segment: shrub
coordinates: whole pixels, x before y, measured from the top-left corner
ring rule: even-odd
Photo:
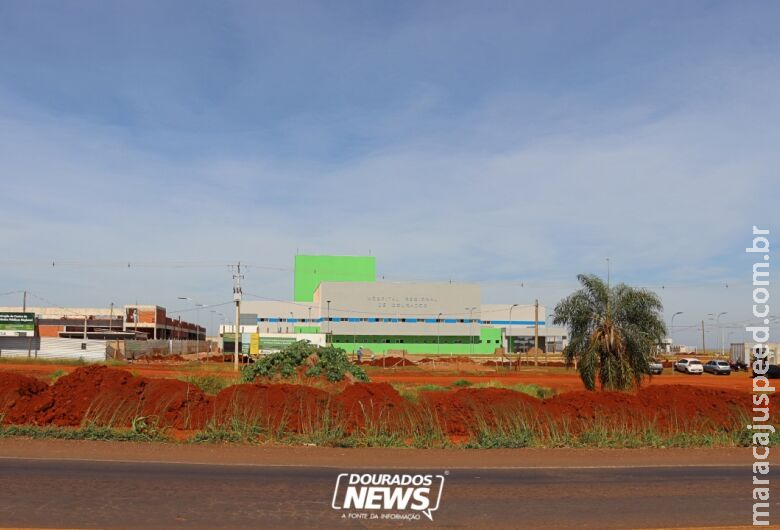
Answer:
[[[232,384],[231,380],[223,377],[212,375],[205,375],[203,376],[191,376],[183,378],[184,381],[198,386],[204,393],[214,395],[218,394],[223,389]]]
[[[261,358],[256,362],[241,369],[243,382],[251,382],[258,378],[270,378],[279,377],[287,379],[295,377],[299,372],[300,368],[309,367],[303,374],[308,377],[325,376],[329,381],[336,382],[343,380],[346,374],[350,373],[354,378],[360,381],[368,381],[368,377],[362,368],[352,364],[347,357],[345,351],[331,346],[321,348],[306,341],[299,341],[278,352]]]
[[[473,383],[465,379],[461,379],[452,383],[453,388],[454,387],[465,387],[472,386]]]

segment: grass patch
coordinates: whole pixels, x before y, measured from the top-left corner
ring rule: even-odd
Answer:
[[[449,390],[445,387],[440,385],[432,384],[425,384],[414,387],[417,392],[433,392],[444,391]]]
[[[465,379],[461,379],[454,382],[453,382],[451,386],[458,388],[469,387],[473,385],[473,383]]]
[[[38,439],[90,440],[97,441],[155,441],[159,442],[172,441],[160,431],[149,431],[129,429],[118,429],[102,426],[96,426],[92,425],[79,428],[71,428],[51,426],[16,425],[0,426],[0,438],[17,437],[22,437]]]
[[[52,383],[56,382],[59,378],[67,374],[67,372],[63,370],[59,369],[50,374],[49,379],[50,377],[50,382]]]
[[[546,387],[533,384],[519,383],[511,385],[506,385],[499,381],[489,381],[475,384],[471,387],[476,388],[498,388],[507,389],[523,393],[539,399],[547,399],[557,394],[556,390]]]
[[[194,375],[181,378],[179,379],[199,387],[205,394],[215,395],[225,388],[238,383],[238,378],[229,378],[213,375]]]

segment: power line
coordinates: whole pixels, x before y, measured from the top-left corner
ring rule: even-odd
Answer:
[[[146,260],[100,261],[74,261],[53,259],[49,261],[39,260],[20,261],[10,260],[0,261],[0,267],[40,267],[56,269],[61,268],[86,268],[131,269],[151,268],[174,269],[197,268],[229,268],[235,265],[226,262],[205,260],[181,261],[150,261]],[[478,280],[470,279],[447,280],[395,277],[385,274],[378,274],[382,281],[389,282],[430,283],[474,283],[487,286],[494,285],[533,288],[567,289],[579,286],[578,281],[511,278]],[[697,287],[715,287],[727,289],[731,287],[747,285],[751,282],[736,280],[715,279],[708,281],[660,281],[631,283],[632,286],[656,289],[663,291]],[[279,272],[294,272],[294,268],[275,265],[242,262],[242,268]]]
[[[229,301],[221,303],[213,304],[206,304],[198,306],[183,309],[171,310],[165,310],[171,314],[178,314],[183,313],[216,307],[219,307],[233,304],[233,301]]]
[[[232,265],[226,262],[206,261],[191,261],[187,262],[173,261],[108,261],[104,262],[96,261],[71,261],[54,259],[50,261],[0,261],[0,267],[39,267],[56,269],[61,268],[104,268],[123,269],[146,268],[167,268],[171,269],[192,268],[228,268]],[[276,266],[257,264],[250,264],[245,266],[253,269],[283,272],[291,272],[295,269]]]

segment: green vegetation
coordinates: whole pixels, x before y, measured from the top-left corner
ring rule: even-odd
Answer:
[[[204,375],[202,376],[188,376],[180,379],[186,382],[193,384],[199,387],[204,393],[214,395],[218,394],[220,391],[229,386],[238,382],[234,379],[212,375]]]
[[[505,384],[499,381],[492,380],[490,381],[477,383],[470,386],[473,388],[501,388],[523,393],[539,399],[547,399],[557,394],[554,389],[533,384],[520,383],[512,384]]]
[[[71,366],[103,365],[113,367],[123,367],[128,365],[127,361],[109,360],[101,362],[91,363],[87,363],[83,358],[73,359],[61,359],[37,358],[33,356],[29,357],[24,356],[20,357],[13,356],[13,357],[2,356],[0,359],[0,364],[23,364],[46,365]]]
[[[163,442],[171,440],[161,432],[150,428],[142,422],[130,429],[117,429],[104,426],[90,425],[78,428],[71,428],[51,426],[18,425],[0,426],[0,438],[15,437],[22,437],[38,439],[92,440],[101,441],[154,441]]]
[[[628,424],[611,423],[607,420],[586,424],[558,424],[520,415],[504,416],[489,421],[485,418],[477,418],[477,430],[466,442],[454,442],[438,425],[433,411],[427,411],[421,416],[411,417],[402,425],[393,429],[383,421],[367,422],[365,428],[346,433],[338,421],[326,414],[304,427],[303,432],[292,432],[281,426],[273,429],[262,417],[247,417],[245,413],[238,413],[218,425],[213,423],[189,439],[188,443],[246,443],[264,445],[306,445],[336,447],[392,447],[489,449],[502,448],[670,448],[707,447],[749,447],[752,443],[750,430],[694,429],[690,431],[662,430],[653,424],[640,427]],[[155,418],[137,417],[133,419],[131,427],[121,429],[90,422],[79,428],[24,425],[3,425],[0,415],[0,438],[15,437],[46,439],[174,442],[165,433],[157,428]],[[770,435],[770,446],[780,446],[780,432]]]
[[[539,399],[547,399],[557,394],[554,389],[533,384],[518,383],[516,384],[505,384],[499,381],[490,381],[477,383],[473,383],[465,380],[461,380],[453,382],[450,388],[433,384],[427,384],[416,386],[400,383],[393,383],[393,386],[399,393],[404,398],[414,402],[419,401],[419,392],[432,392],[452,390],[452,386],[456,389],[463,388],[498,388],[511,390],[523,393]]]
[[[56,382],[59,378],[67,374],[67,372],[63,370],[59,369],[55,371],[50,375],[51,384],[52,383]]]
[[[597,374],[602,390],[628,390],[640,386],[642,377],[649,374],[649,362],[666,332],[662,316],[662,304],[659,297],[649,290],[632,288],[624,284],[610,286],[596,275],[578,275],[582,288],[559,302],[555,309],[553,321],[554,325],[567,325],[570,329],[570,345],[563,351],[568,364],[578,361],[578,369],[585,388],[595,390]]]
[[[278,352],[261,358],[256,363],[242,367],[242,378],[244,382],[251,382],[258,378],[271,378],[280,377],[286,379],[296,378],[301,368],[305,369],[304,376],[309,377],[324,376],[328,380],[334,382],[342,381],[347,374],[351,374],[357,381],[368,381],[368,377],[363,369],[351,363],[343,350],[331,347],[319,347],[311,344],[307,341],[299,341]]]
[[[74,359],[39,359],[35,357],[15,357],[17,356],[9,357],[4,356],[0,358],[0,363],[13,364],[27,364],[50,365],[81,366],[86,366],[87,363],[82,358]]]

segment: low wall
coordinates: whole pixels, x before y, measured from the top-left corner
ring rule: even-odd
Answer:
[[[65,339],[60,338],[38,337],[27,338],[23,337],[0,337],[0,358],[23,358],[53,360],[66,360],[90,362],[101,362],[106,361],[107,341],[101,340]]]

